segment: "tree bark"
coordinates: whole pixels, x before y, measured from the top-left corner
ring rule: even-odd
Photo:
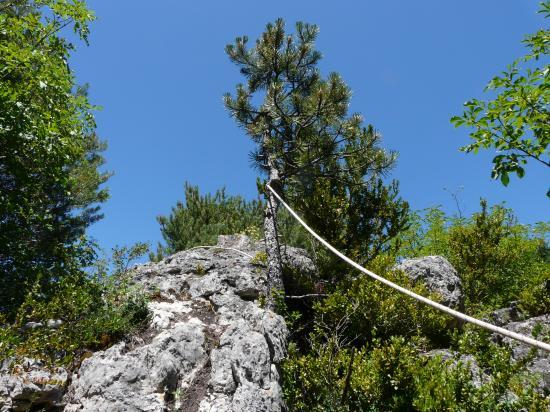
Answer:
[[[277,212],[279,205],[277,200],[271,191],[266,189],[267,202],[264,219],[264,234],[268,266],[266,307],[271,310],[276,310],[275,294],[279,291],[284,291],[282,272],[282,261],[279,242],[277,224]],[[272,188],[276,190],[280,187],[279,182],[279,175],[271,156],[268,160],[269,166],[269,176],[268,183]]]

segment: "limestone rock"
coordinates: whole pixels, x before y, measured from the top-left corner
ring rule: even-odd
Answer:
[[[11,361],[2,362],[2,366],[0,369],[0,411],[4,412],[11,411],[27,411],[33,408],[33,410],[42,410],[53,409],[60,405],[64,393],[68,378],[68,374],[66,370],[62,368],[49,369],[42,362],[32,359],[26,359],[20,364],[15,364]]]
[[[434,349],[423,355],[431,358],[436,357],[440,357],[444,361],[449,362],[451,368],[459,365],[459,364],[465,367],[470,371],[473,385],[478,388],[482,385],[483,382],[491,378],[482,371],[474,357],[470,355],[458,354],[449,349]]]
[[[157,263],[149,263],[135,268],[134,280],[152,294],[153,298],[149,305],[151,320],[145,331],[104,351],[97,352],[84,361],[74,376],[65,398],[67,411],[154,411],[175,410],[198,411],[280,411],[284,408],[279,380],[278,366],[286,351],[287,328],[282,317],[259,306],[258,297],[265,292],[265,268],[251,263],[251,258],[228,248],[234,248],[253,256],[263,248],[244,236],[221,236],[217,248],[201,248],[177,253]],[[295,264],[307,262],[305,255]],[[293,251],[293,256],[300,256],[300,252]]]
[[[511,302],[510,306],[496,310],[489,314],[489,319],[485,319],[493,324],[498,326],[502,326],[508,324],[512,322],[516,322],[525,319],[525,315],[521,312],[517,306],[517,302]]]
[[[539,349],[531,356],[532,347],[528,345],[500,335],[494,334],[493,338],[497,341],[511,346],[514,360],[519,361],[526,358],[530,359],[526,366],[528,372],[538,377],[539,389],[547,395],[550,395],[550,353]],[[504,327],[509,330],[528,336],[536,335],[540,339],[545,336],[550,336],[550,313],[544,315],[530,318],[525,320],[507,323]]]
[[[497,343],[503,345],[509,345],[512,350],[512,361],[523,363],[526,359],[525,371],[538,382],[537,386],[537,390],[547,396],[550,395],[550,354],[542,350],[537,350],[533,351],[531,346],[497,334],[493,334],[492,339]],[[446,361],[451,361],[451,365],[457,365],[459,362],[468,367],[472,374],[473,381],[474,385],[478,387],[483,383],[491,380],[491,375],[482,370],[472,356],[468,355],[460,355],[448,349],[436,349],[424,354],[424,356],[432,357],[439,356]],[[530,318],[522,321],[504,323],[500,325],[509,330],[529,336],[533,336],[533,332],[537,331],[539,337],[550,336],[550,314]],[[507,313],[511,308],[505,308],[496,312],[500,313]],[[506,396],[514,397],[510,391]]]
[[[428,256],[420,258],[406,259],[396,266],[396,269],[404,271],[414,282],[422,281],[431,292],[435,292],[441,296],[441,302],[445,305],[455,309],[461,309],[463,306],[463,296],[461,282],[457,272],[447,259],[441,256]]]

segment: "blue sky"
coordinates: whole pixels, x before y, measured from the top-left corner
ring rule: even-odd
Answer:
[[[90,232],[105,249],[138,241],[157,242],[161,238],[156,216],[168,213],[178,199],[182,199],[184,180],[198,185],[204,193],[226,185],[228,193],[256,197],[256,171],[249,166],[248,154],[253,145],[226,112],[222,103],[222,95],[241,81],[240,75],[224,54],[224,46],[245,33],[252,41],[263,31],[266,23],[283,16],[290,31],[296,21],[315,23],[321,28],[317,46],[324,56],[320,66],[323,73],[338,71],[353,91],[351,112],[359,112],[383,134],[385,147],[400,152],[399,161],[391,176],[400,181],[401,194],[416,209],[439,205],[452,214],[458,210],[450,193],[458,193],[462,210],[469,214],[477,210],[481,196],[493,203],[506,202],[525,224],[548,219],[549,201],[544,197],[549,183],[548,172],[538,165],[529,164],[524,180],[513,178],[507,189],[490,179],[491,153],[467,155],[457,149],[469,141],[466,129],[454,129],[448,118],[461,112],[463,102],[473,97],[483,97],[482,91],[489,79],[526,51],[521,43],[523,36],[544,26],[543,18],[536,14],[538,1],[493,0],[431,1],[270,1],[201,1],[161,0],[154,2],[121,0],[113,1],[90,0],[89,4],[99,18],[92,26],[89,48],[80,44],[71,61],[80,83],[89,83],[92,102],[104,108],[97,113],[98,133],[108,141],[107,169],[116,172],[108,184],[112,198],[104,205],[105,219],[92,227]]]

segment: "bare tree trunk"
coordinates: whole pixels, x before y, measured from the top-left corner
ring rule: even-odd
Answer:
[[[279,205],[277,200],[271,191],[266,189],[267,202],[264,219],[264,234],[267,257],[268,270],[267,279],[267,294],[266,307],[271,310],[274,310],[276,305],[274,295],[278,291],[283,291],[282,264],[278,234],[277,223],[277,212]],[[278,171],[273,163],[271,156],[268,161],[270,167],[268,184],[276,191],[279,187],[279,176]]]

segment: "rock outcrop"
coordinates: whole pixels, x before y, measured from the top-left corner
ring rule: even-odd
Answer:
[[[520,362],[525,365],[525,370],[536,383],[536,389],[541,393],[547,396],[550,396],[550,354],[542,350],[535,350],[531,346],[497,334],[492,334],[492,340],[499,344],[504,344],[510,347],[512,351],[511,354],[513,362]],[[436,349],[423,354],[429,357],[440,356],[443,360],[450,361],[452,366],[457,365],[459,362],[468,367],[472,375],[474,385],[478,387],[484,382],[490,381],[492,378],[489,373],[481,369],[472,355],[461,355],[449,349]],[[506,329],[529,336],[535,335],[546,336],[550,335],[550,314],[530,318],[523,321],[513,322],[501,324]],[[514,308],[505,308],[498,311],[511,310]]]
[[[159,262],[136,266],[132,271],[134,282],[150,296],[150,319],[146,328],[103,351],[91,353],[72,374],[61,368],[50,370],[38,361],[28,359],[16,366],[12,359],[0,363],[0,411],[56,410],[77,411],[161,411],[175,410],[208,412],[221,411],[280,411],[284,409],[278,367],[286,352],[287,328],[281,316],[263,308],[262,302],[266,292],[266,280],[263,247],[244,236],[220,236],[218,247],[193,249],[172,255]],[[306,273],[314,272],[314,266],[303,250],[288,247],[283,249],[286,264]]]
[[[435,292],[441,296],[441,302],[449,307],[461,310],[463,306],[463,298],[461,282],[457,272],[446,258],[439,256],[428,256],[414,259],[406,259],[395,268],[403,271],[415,282],[421,281],[430,291]],[[512,359],[516,362],[524,362],[528,359],[525,366],[526,371],[537,379],[539,391],[545,394],[550,394],[550,357],[548,353],[541,350],[533,351],[531,346],[493,333],[492,338],[496,343],[509,345],[512,350]],[[550,336],[550,314],[526,319],[526,315],[520,312],[516,302],[512,302],[510,307],[502,308],[490,313],[486,321],[527,336]],[[455,364],[459,362],[469,366],[475,385],[479,386],[483,380],[490,379],[490,376],[481,371],[474,358],[468,355],[460,356],[448,349],[437,349],[424,354],[429,357],[440,356],[445,360],[453,359]]]
[[[538,386],[539,390],[547,395],[550,395],[550,353],[539,349],[535,351],[528,345],[509,338],[494,334],[493,339],[498,342],[506,344],[510,346],[512,350],[512,356],[514,360],[519,361],[525,359],[529,359],[526,365],[526,370],[538,378]],[[550,313],[520,321],[511,322],[504,325],[506,329],[528,336],[534,336],[541,337],[550,336]]]
[[[41,361],[25,358],[22,362],[15,364],[12,359],[3,360],[0,365],[0,411],[20,411],[37,410],[54,410],[58,409],[63,405],[62,399],[66,385],[68,381],[68,374],[66,370],[62,368],[48,369]]]
[[[72,375],[62,368],[51,370],[38,361],[26,358],[16,366],[11,359],[0,363],[0,411],[58,410],[77,411],[164,411],[176,410],[205,412],[226,411],[255,411],[276,412],[285,410],[281,390],[278,367],[285,354],[288,331],[282,317],[262,307],[266,281],[263,247],[244,236],[221,236],[216,247],[192,249],[172,255],[159,262],[140,265],[133,269],[133,281],[151,297],[149,305],[151,316],[146,328],[105,350],[91,354]],[[462,288],[457,273],[446,259],[435,255],[422,258],[405,260],[396,268],[402,270],[415,281],[423,282],[428,289],[439,294],[444,304],[459,309],[463,304]],[[525,320],[514,305],[491,313],[492,321],[511,330],[528,335],[539,333],[544,336],[550,333],[550,314]],[[522,361],[528,357],[527,370],[539,378],[539,391],[550,394],[550,359],[547,353],[538,352],[532,355],[528,346],[494,335],[494,341],[511,346],[514,360]],[[438,349],[425,354],[469,365],[475,386],[492,377],[483,372],[471,356],[460,356],[448,349]],[[303,250],[287,247],[282,250],[286,265],[308,276],[314,276],[315,267]],[[51,324],[39,326],[55,327],[53,320]]]
[[[457,272],[447,259],[441,256],[428,256],[424,257],[404,260],[395,268],[404,272],[415,282],[421,281],[425,284],[429,291],[437,293],[441,296],[441,303],[454,309],[459,309],[463,308],[464,300],[462,290],[461,282]]]
[[[259,259],[251,259],[262,249],[243,236],[220,236],[219,248],[201,248],[177,253],[158,263],[150,263],[136,267],[134,279],[154,297],[150,305],[152,315],[150,325],[141,335],[119,343],[107,350],[95,353],[83,362],[73,379],[66,396],[66,411],[151,411],[178,410],[207,412],[214,411],[281,411],[283,407],[278,367],[285,354],[287,329],[282,317],[261,307],[260,301],[265,292],[265,273]],[[301,254],[289,248],[294,255]]]

